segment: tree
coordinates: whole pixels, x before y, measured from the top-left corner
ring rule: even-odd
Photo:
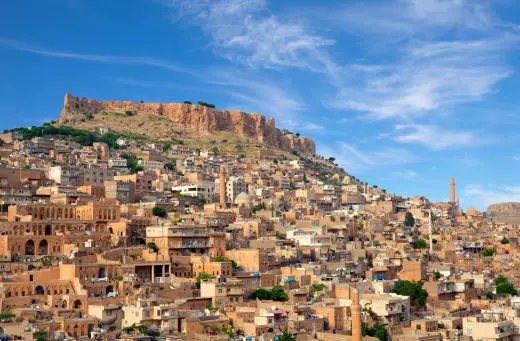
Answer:
[[[284,330],[283,334],[277,339],[280,341],[296,341],[296,337],[295,337],[290,333],[286,330]]]
[[[47,339],[48,332],[45,330],[38,330],[33,332],[33,339],[37,340],[38,341],[46,341]]]
[[[428,246],[427,242],[423,239],[419,239],[414,242],[414,248],[417,249],[424,249],[428,248]]]
[[[149,242],[146,246],[154,252],[156,253],[160,250],[159,249],[154,242]]]
[[[410,302],[417,302],[421,306],[425,305],[428,294],[426,290],[422,288],[424,282],[420,281],[416,282],[415,281],[399,280],[395,284],[392,292],[397,294],[410,297]]]
[[[164,144],[163,149],[162,147],[163,152],[167,152],[171,147],[172,146],[172,142],[168,142]]]
[[[9,311],[4,312],[0,313],[0,322],[10,322],[12,318],[14,318],[16,315],[13,313]]]
[[[152,211],[153,215],[164,218],[167,216],[167,212],[164,208],[157,206],[155,206]]]
[[[170,159],[165,163],[164,168],[171,171],[175,171],[176,169],[176,159]]]
[[[435,271],[434,276],[435,276],[435,280],[439,280],[443,275],[438,271]]]
[[[486,257],[490,257],[494,256],[495,252],[495,249],[493,248],[486,248],[484,251],[483,256]]]
[[[198,274],[196,278],[196,286],[199,290],[200,289],[200,285],[201,281],[215,278],[213,276],[205,272],[202,272]]]
[[[219,154],[219,150],[216,146],[212,148],[212,151],[213,155],[218,156]]]
[[[500,296],[504,296],[509,295],[516,296],[518,293],[514,286],[507,278],[503,276],[500,276],[495,279],[496,293],[496,294]]]
[[[329,157],[328,160],[330,163],[334,163],[335,159],[336,161],[335,157]]]
[[[269,290],[261,288],[256,290],[251,296],[252,300],[257,298],[261,300],[270,300],[282,302],[288,301],[288,296],[285,292],[282,286],[276,286]]]
[[[504,236],[502,240],[501,239],[501,244],[506,245],[504,244],[509,244],[510,242],[510,240],[506,237]]]
[[[404,222],[405,226],[410,227],[414,227],[415,225],[415,220],[413,216],[410,212],[407,212],[405,216],[405,220]]]
[[[369,336],[375,337],[377,338],[381,341],[387,341],[389,338],[389,334],[386,328],[383,324],[375,323],[372,327],[367,330],[368,337]]]

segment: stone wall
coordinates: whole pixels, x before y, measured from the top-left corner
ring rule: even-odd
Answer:
[[[182,128],[188,129],[200,134],[224,131],[235,133],[240,137],[253,138],[260,142],[288,152],[295,150],[307,154],[314,154],[316,150],[314,140],[290,134],[283,134],[275,125],[274,118],[269,118],[257,113],[249,114],[236,110],[219,110],[200,105],[177,103],[146,103],[126,101],[98,101],[90,99],[81,98],[66,94],[63,109],[58,124],[63,124],[66,119],[69,126],[79,119],[84,118],[86,114],[94,114],[103,112],[120,113],[134,115],[163,116],[167,118]]]

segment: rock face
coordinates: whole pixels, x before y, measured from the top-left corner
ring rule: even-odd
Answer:
[[[520,224],[520,203],[516,202],[509,202],[505,203],[499,203],[491,205],[487,208],[487,214],[492,217],[496,220],[502,223],[516,224]]]
[[[520,203],[510,202],[506,203],[499,203],[491,205],[487,208],[487,210],[488,214],[496,216],[520,216]]]
[[[179,103],[145,103],[126,101],[98,101],[90,99],[76,97],[66,93],[62,111],[58,123],[62,125],[73,125],[80,120],[85,118],[85,115],[106,112],[133,115],[162,116],[170,120],[183,129],[187,129],[202,135],[222,131],[232,132],[241,137],[255,139],[270,146],[289,152],[295,150],[305,154],[313,154],[317,151],[313,139],[296,136],[292,134],[283,134],[275,125],[274,118],[269,118],[257,113],[249,114],[236,110],[219,110],[205,106]]]

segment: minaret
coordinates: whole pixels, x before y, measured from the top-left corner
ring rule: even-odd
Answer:
[[[220,204],[221,208],[226,208],[226,202],[225,183],[225,169],[224,165],[221,165],[220,170],[220,175],[219,179],[220,185],[219,183],[220,189],[220,194],[219,192],[220,198]]]
[[[351,296],[352,300],[351,309],[352,333],[352,341],[362,341],[362,332],[361,311],[361,307],[359,297],[359,290],[351,288]]]
[[[453,175],[450,180],[450,203],[455,204],[456,204],[456,198],[455,183]]]

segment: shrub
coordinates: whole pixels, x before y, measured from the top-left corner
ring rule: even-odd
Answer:
[[[164,208],[157,206],[155,206],[152,211],[153,215],[164,218],[167,216],[167,212]]]
[[[397,294],[410,297],[410,301],[416,301],[419,305],[423,306],[426,302],[428,295],[427,291],[422,288],[424,282],[420,281],[416,282],[414,281],[398,280],[395,284],[394,288],[393,288],[392,292]]]

